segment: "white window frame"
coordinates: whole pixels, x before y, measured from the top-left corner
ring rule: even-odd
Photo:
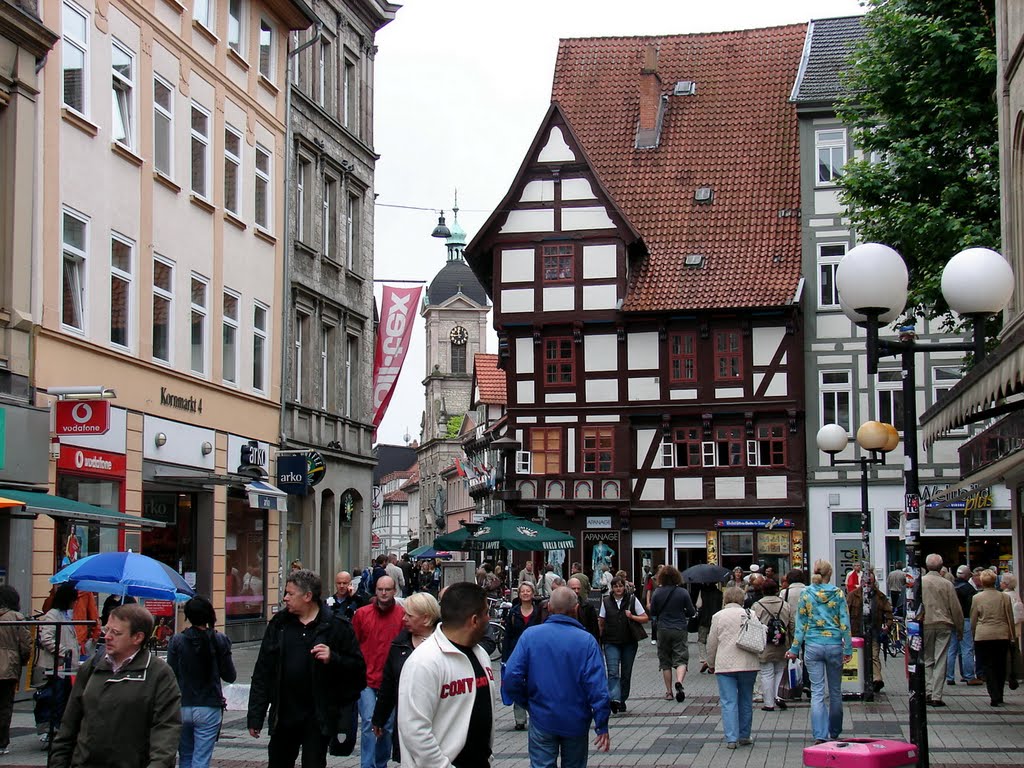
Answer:
[[[127,292],[125,312],[126,318],[126,339],[124,344],[116,343],[112,337],[112,322],[108,322],[108,339],[111,345],[118,349],[127,350],[132,349],[135,337],[134,316],[134,287],[135,259],[136,249],[134,241],[116,232],[112,232],[110,246],[110,289],[109,306],[111,321],[113,316],[113,280],[119,280],[125,283]],[[114,264],[113,250],[115,242],[128,247],[129,271],[125,272]]]
[[[89,224],[89,218],[65,206],[62,210],[62,239],[61,294],[61,324],[62,328],[73,333],[84,335],[88,326],[87,319],[87,307]],[[71,277],[75,284],[71,286],[75,309],[80,327],[65,322],[63,314],[65,283],[69,278],[67,267],[70,261],[75,267]],[[85,248],[81,249],[68,243],[64,235],[64,224],[67,218],[72,218],[83,225],[83,241]]]
[[[61,75],[61,100],[63,106],[78,114],[85,116],[89,115],[90,97],[90,90],[89,85],[90,79],[89,32],[91,20],[90,14],[77,4],[65,0],[62,4],[62,51],[72,47],[83,55],[82,82],[82,109],[80,110],[68,103],[64,91],[64,83],[63,68]],[[72,13],[78,15],[84,21],[85,39],[79,39],[70,31],[63,17],[64,13]]]
[[[153,103],[154,113],[153,117],[154,123],[154,133],[153,137],[154,145],[154,167],[156,171],[168,178],[174,179],[174,146],[175,142],[174,119],[174,109],[175,87],[160,75],[154,74],[153,80],[154,86]],[[165,120],[167,124],[167,169],[157,167],[157,153],[156,148],[158,144],[157,133],[157,125],[160,120]],[[157,102],[156,89],[158,84],[169,92],[170,100],[170,109],[166,108]]]
[[[931,374],[932,388],[932,404],[937,403],[939,399],[962,379],[962,374],[959,361],[950,359],[947,364],[942,364],[937,361],[933,361]],[[969,431],[966,426],[950,430],[943,434],[950,435],[966,435]],[[956,378],[944,378],[940,380],[940,376],[944,376],[943,371],[956,370]]]
[[[212,26],[211,21],[214,17],[214,0],[193,0],[193,19],[199,23],[208,30],[212,31]]]
[[[330,43],[321,35],[317,53],[318,57],[318,64],[317,81],[318,85],[316,97],[317,104],[326,109],[327,103],[328,71],[327,73],[329,50]]]
[[[231,386],[238,386],[240,340],[240,310],[242,302],[240,294],[225,287],[222,294],[222,324],[221,345],[222,363],[221,367],[222,381]],[[226,367],[225,362],[229,359],[228,352],[228,346],[223,339],[228,332],[232,332],[234,339],[234,353],[233,366],[235,374],[234,379],[228,378],[225,374]],[[235,301],[235,316],[233,317],[227,312],[227,301],[229,297]]]
[[[240,219],[241,215],[241,194],[243,186],[242,169],[242,154],[244,150],[244,138],[241,132],[225,123],[224,162],[224,209]],[[229,200],[228,193],[228,183],[229,167],[233,172],[235,180],[234,200]],[[228,147],[227,135],[229,134],[238,141],[238,153],[231,152]]]
[[[189,284],[189,300],[190,304],[189,317],[189,349],[190,371],[195,374],[206,376],[209,368],[209,316],[210,282],[207,278],[197,273],[191,273]],[[200,349],[201,359],[201,368],[196,368],[195,361],[195,344],[193,332],[193,328],[197,317],[201,319],[201,344]],[[194,299],[194,290],[197,283],[203,286],[203,304],[198,304]]]
[[[702,459],[702,466],[707,467],[718,467],[717,452],[717,445],[716,441],[701,441]]]
[[[848,247],[848,242],[825,242],[817,244],[817,296],[818,308],[827,310],[840,309],[839,294],[835,279],[839,263],[846,254]],[[831,297],[835,302],[828,302],[822,294],[823,290],[822,275],[825,269],[829,270],[831,281]],[[825,250],[830,250],[842,248],[842,253],[824,253]]]
[[[304,339],[304,331],[310,319],[310,315],[304,312],[298,311],[295,315],[293,368],[294,372],[294,398],[295,402],[302,402],[303,369],[304,355],[303,351]]]
[[[876,377],[876,394],[875,401],[877,421],[885,421],[882,411],[882,399],[888,399],[890,412],[895,416],[895,395],[902,395],[902,377],[903,373],[900,369],[892,368],[880,368]],[[902,435],[903,430],[897,425],[893,424]]]
[[[273,192],[272,180],[273,172],[273,156],[270,150],[257,143],[255,147],[255,158],[253,167],[254,173],[254,221],[256,226],[268,232],[272,230]],[[265,210],[261,211],[259,206],[258,197],[262,185],[264,192],[264,202]],[[266,157],[267,165],[267,171],[259,169],[261,156]],[[261,221],[261,215],[265,220]]]
[[[845,128],[837,126],[832,128],[821,129],[815,131],[815,186],[822,187],[822,186],[833,187],[842,175],[842,170],[848,160],[847,133]],[[821,170],[822,166],[821,159],[823,153],[827,153],[828,157],[829,178],[823,180]]]
[[[675,444],[670,436],[664,436],[661,445],[661,465],[663,469],[670,469],[675,468]]]
[[[228,12],[227,43],[228,47],[241,57],[245,59],[245,13],[244,0],[228,0]],[[236,34],[232,36],[232,24],[233,20],[237,26]],[[232,6],[237,4],[237,18],[232,12]]]
[[[515,471],[517,475],[532,474],[532,452],[520,450],[515,452]]]
[[[168,324],[167,333],[167,359],[158,357],[153,348],[153,360],[169,365],[173,364],[174,354],[174,286],[175,262],[155,254],[153,262],[158,262],[169,268],[171,273],[171,289],[167,290],[156,285],[155,278],[156,274],[154,269],[154,280],[152,288],[153,294],[153,304],[157,299],[167,302],[167,320]]]
[[[345,373],[345,402],[344,415],[349,418],[352,414],[353,394],[353,361],[358,351],[358,337],[347,333],[346,342]]]
[[[253,391],[265,393],[269,390],[269,372],[267,367],[268,353],[270,312],[269,306],[260,302],[254,301],[252,329],[253,334],[252,357],[252,375],[251,379]],[[257,386],[255,379],[257,363],[261,374],[261,386]],[[262,313],[264,327],[260,328],[257,322],[258,313]],[[257,354],[257,342],[259,342],[260,350]]]
[[[212,123],[212,117],[209,111],[193,101],[191,105],[190,118],[190,188],[192,193],[205,200],[209,200],[211,184],[210,161],[210,127]],[[195,166],[195,155],[197,146],[202,148],[203,156],[203,190],[196,189]],[[195,129],[192,118],[192,112],[197,112],[206,118],[206,133],[204,134]]]
[[[258,44],[258,70],[261,76],[269,81],[273,82],[274,78],[275,63],[274,38],[274,25],[264,17],[261,17]],[[268,49],[266,59],[264,59],[264,49]],[[267,35],[270,35],[265,45],[264,40]]]
[[[330,362],[330,344],[334,327],[328,324],[322,322],[321,327],[320,361],[321,363],[321,388],[320,396],[321,406],[324,410],[328,410],[329,398],[329,386],[330,378],[329,374]]]
[[[827,423],[834,423],[825,421],[826,405],[826,398],[833,396],[835,400],[832,408],[838,415],[839,411],[838,395],[845,394],[847,398],[847,407],[849,423],[842,426],[846,428],[848,435],[852,435],[852,426],[854,422],[853,409],[854,405],[852,381],[852,372],[848,369],[825,369],[819,371],[819,426],[823,426]],[[825,376],[833,374],[842,374],[846,376],[846,383],[825,382]]]
[[[112,137],[114,141],[134,151],[136,144],[135,76],[137,63],[137,59],[133,51],[115,38],[112,38],[112,58],[115,52],[119,52],[128,58],[129,64],[130,76],[126,77],[111,64],[112,87],[111,91],[112,105],[112,133],[117,122],[113,116],[118,115],[124,129],[125,137],[121,139]]]

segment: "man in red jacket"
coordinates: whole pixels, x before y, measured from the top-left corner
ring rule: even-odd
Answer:
[[[361,724],[360,768],[386,768],[392,753],[392,741],[394,726],[394,712],[390,717],[380,737],[375,737],[372,727],[372,719],[379,689],[382,683],[383,670],[392,642],[403,627],[404,610],[396,601],[396,583],[391,576],[379,576],[375,588],[375,596],[370,605],[358,609],[353,616],[352,624],[366,664],[366,685],[361,694],[358,704]]]

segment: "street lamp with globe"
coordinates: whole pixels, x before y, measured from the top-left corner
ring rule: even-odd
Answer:
[[[867,337],[868,375],[877,374],[879,357],[900,356],[903,372],[905,513],[908,580],[906,611],[910,681],[910,739],[919,748],[919,768],[929,768],[929,759],[921,615],[920,532],[920,502],[916,396],[916,354],[920,352],[953,351],[973,352],[976,364],[985,357],[985,318],[1002,311],[1011,296],[1014,283],[1012,269],[1001,255],[987,248],[968,248],[953,256],[944,268],[941,281],[942,294],[951,310],[970,319],[973,327],[973,340],[969,342],[919,342],[912,326],[901,330],[899,340],[879,339],[879,327],[902,314],[906,304],[909,275],[902,257],[891,247],[877,243],[864,243],[850,250],[838,265],[836,281],[842,309],[851,320],[865,328]]]
[[[859,465],[861,470],[861,517],[862,563],[867,568],[861,582],[863,606],[861,632],[866,669],[870,672],[872,663],[873,626],[872,617],[874,593],[874,582],[873,573],[868,577],[871,567],[870,542],[871,522],[868,504],[868,469],[870,465],[885,464],[885,455],[895,449],[899,442],[899,435],[894,426],[879,421],[868,421],[857,430],[856,441],[862,450],[860,457],[849,459],[838,459],[837,455],[848,447],[849,437],[846,427],[834,423],[824,425],[817,434],[816,441],[819,449],[829,455],[831,465]],[[863,700],[874,701],[873,677],[866,672],[864,680]]]

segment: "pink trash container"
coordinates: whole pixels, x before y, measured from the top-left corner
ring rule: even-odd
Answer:
[[[803,752],[803,765],[809,768],[908,768],[918,764],[918,748],[911,743],[887,739],[856,738],[852,739],[831,741],[818,745],[806,747]]]

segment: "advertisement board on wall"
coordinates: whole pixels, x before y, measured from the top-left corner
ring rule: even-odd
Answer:
[[[590,579],[593,588],[599,588],[601,581],[602,566],[607,566],[613,575],[619,567],[620,551],[620,535],[618,531],[606,530],[582,531],[582,562],[583,570]]]

